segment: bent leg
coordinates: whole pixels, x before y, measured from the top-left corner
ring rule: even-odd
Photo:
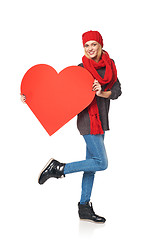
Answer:
[[[90,158],[88,158],[85,160],[70,163],[66,164],[64,170],[64,174],[66,174],[83,171],[86,172],[92,172],[101,171],[106,169],[108,165],[108,161],[105,149],[104,142],[104,135],[92,135],[88,134],[90,135],[85,135],[83,136],[85,140],[87,147],[88,151],[90,154]]]

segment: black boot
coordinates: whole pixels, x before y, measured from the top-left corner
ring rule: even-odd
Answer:
[[[55,161],[52,157],[47,164],[42,170],[39,177],[38,182],[40,184],[42,184],[47,180],[52,177],[57,178],[57,179],[63,177],[65,177],[64,173],[64,169],[65,165],[64,163],[61,163],[56,160]]]
[[[87,220],[98,223],[103,223],[107,220],[103,217],[99,217],[101,216],[96,215],[93,209],[92,204],[91,202],[86,202],[88,203],[82,204],[78,203],[78,207],[79,209],[78,211],[80,219],[85,220]]]

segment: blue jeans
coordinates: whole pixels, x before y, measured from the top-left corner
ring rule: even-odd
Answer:
[[[79,161],[66,164],[64,170],[64,174],[66,174],[83,171],[82,188],[81,198],[80,203],[83,204],[86,202],[90,201],[91,194],[94,180],[94,176],[96,171],[101,171],[107,169],[108,165],[108,161],[105,149],[104,142],[104,134],[102,135],[92,135],[88,134],[90,135],[85,135],[83,136],[85,140],[86,144],[86,160]]]

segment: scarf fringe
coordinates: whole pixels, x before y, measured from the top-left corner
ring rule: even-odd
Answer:
[[[95,135],[100,134],[104,134],[104,132],[102,128],[101,122],[98,116],[97,115],[93,115],[95,116],[92,116],[92,120],[90,124],[90,130],[91,128],[90,133],[90,134]]]
[[[104,131],[103,131],[101,122],[98,108],[97,104],[96,97],[95,97],[92,102],[88,107],[88,109],[90,120],[90,134],[94,135],[99,134],[104,134]]]

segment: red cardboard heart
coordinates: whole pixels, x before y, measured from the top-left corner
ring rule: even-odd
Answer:
[[[54,133],[75,116],[88,106],[92,101],[96,93],[92,91],[92,85],[94,80],[91,74],[85,69],[79,66],[71,66],[64,69],[58,74],[55,69],[48,65],[44,64],[39,64],[30,68],[25,74],[22,80],[21,85],[21,94],[24,94],[26,97],[26,102],[29,107],[43,126],[50,136]]]

